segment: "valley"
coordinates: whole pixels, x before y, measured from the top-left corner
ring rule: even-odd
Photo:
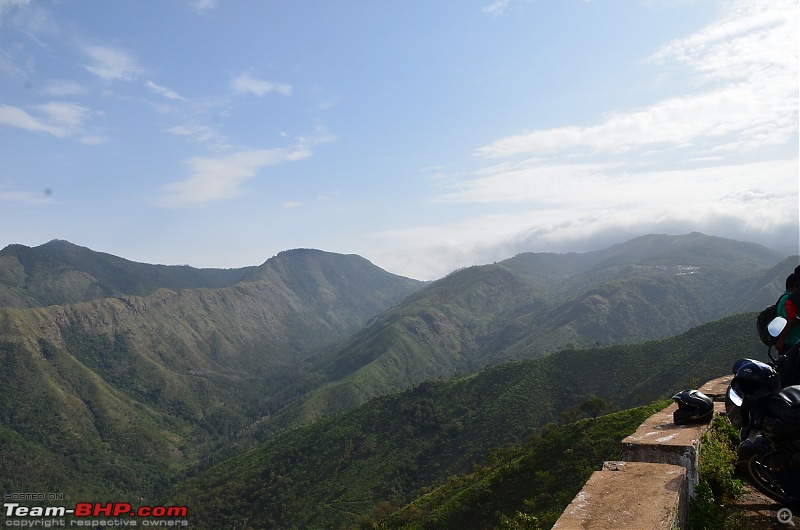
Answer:
[[[140,264],[57,240],[35,248],[13,245],[0,251],[0,453],[3,491],[57,491],[87,499],[187,504],[198,527],[354,528],[370,513],[404,505],[423,492],[483,464],[509,444],[519,447],[557,425],[581,418],[581,404],[598,397],[608,412],[648,406],[696,382],[724,374],[739,356],[764,356],[754,330],[754,312],[773,302],[798,257],[786,257],[758,245],[692,233],[682,236],[649,235],[600,251],[581,254],[524,253],[499,263],[461,269],[433,282],[421,282],[386,272],[360,257],[306,249],[287,250],[257,266],[225,271]]]

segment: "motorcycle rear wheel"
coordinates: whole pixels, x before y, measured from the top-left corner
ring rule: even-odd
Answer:
[[[749,478],[753,486],[758,490],[765,495],[787,507],[796,508],[800,506],[800,495],[794,492],[788,491],[780,483],[777,478],[774,470],[761,461],[767,459],[756,455],[749,460],[747,465]]]

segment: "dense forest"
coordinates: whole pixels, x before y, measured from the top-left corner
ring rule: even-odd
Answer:
[[[0,251],[0,479],[4,491],[49,491],[102,501],[112,498],[144,504],[188,503],[197,527],[355,527],[375,523],[394,527],[407,520],[426,527],[447,519],[429,504],[433,491],[466,498],[453,485],[495,480],[476,473],[499,460],[534,462],[543,444],[558,441],[562,454],[571,449],[570,429],[587,430],[597,420],[598,453],[578,454],[572,473],[576,482],[629,426],[601,427],[600,418],[633,417],[674,392],[727,372],[737,357],[761,355],[751,313],[772,302],[798,258],[786,258],[757,245],[695,234],[680,236],[647,236],[600,251],[581,254],[525,253],[502,262],[456,271],[432,283],[392,275],[357,256],[302,249],[283,252],[260,265],[227,271],[141,264],[60,241],[32,248],[14,244]],[[570,495],[567,487],[548,502],[533,494],[487,511],[485,523],[526,513],[546,524]],[[458,517],[457,501],[447,500],[450,517]]]

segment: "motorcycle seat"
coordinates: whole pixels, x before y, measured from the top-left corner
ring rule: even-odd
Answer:
[[[786,422],[793,423],[800,423],[800,384],[783,388],[780,392],[770,398],[768,405],[769,412],[776,417]]]

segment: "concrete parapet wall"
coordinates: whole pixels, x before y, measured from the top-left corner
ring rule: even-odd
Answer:
[[[682,466],[636,462],[607,462],[602,470],[594,472],[584,487],[568,507],[553,527],[558,530],[575,529],[610,530],[636,529],[669,530],[685,527],[686,515],[686,471]]]
[[[733,375],[730,375],[712,380],[701,386],[698,390],[710,397],[716,402],[722,402],[724,403],[727,390],[733,378]]]
[[[673,414],[678,406],[674,403],[648,418],[638,429],[635,433],[625,438],[622,442],[622,460],[632,462],[646,462],[678,465],[683,467],[687,470],[688,488],[689,495],[693,495],[694,489],[698,482],[699,448],[702,436],[708,429],[708,425],[674,425]],[[725,412],[724,403],[715,402],[715,412]]]
[[[709,428],[708,424],[676,426],[672,416],[677,407],[674,403],[650,417],[635,432],[622,441],[621,462],[605,462],[602,470],[594,472],[584,487],[577,495],[552,528],[560,530],[585,529],[610,529],[645,528],[674,530],[684,528],[687,518],[689,500],[698,481],[699,450],[702,436]],[[699,390],[715,400],[715,412],[724,412],[724,396],[732,375],[707,382]]]

